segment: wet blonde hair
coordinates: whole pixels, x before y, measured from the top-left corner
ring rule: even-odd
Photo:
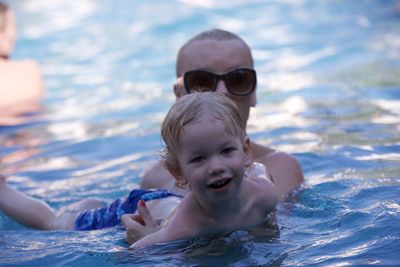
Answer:
[[[163,164],[168,170],[172,170],[178,167],[179,140],[184,127],[189,124],[198,121],[205,116],[209,116],[213,119],[220,121],[224,126],[227,133],[238,138],[243,142],[245,134],[245,125],[241,117],[236,105],[231,99],[219,92],[196,92],[182,96],[171,108],[167,114],[162,124],[161,131],[161,135],[165,143],[165,146],[161,153]]]

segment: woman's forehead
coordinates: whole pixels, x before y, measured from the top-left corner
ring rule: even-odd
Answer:
[[[187,46],[183,52],[183,62],[182,66],[183,72],[195,69],[205,69],[214,70],[217,72],[225,72],[238,67],[252,67],[252,60],[250,52],[247,46],[242,42],[238,40],[219,40],[208,39],[204,40],[197,40]]]

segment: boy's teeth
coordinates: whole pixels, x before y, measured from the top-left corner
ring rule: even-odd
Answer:
[[[223,180],[217,181],[209,185],[209,187],[213,188],[217,188],[216,189],[224,186],[229,183],[230,180],[229,179],[225,179]]]

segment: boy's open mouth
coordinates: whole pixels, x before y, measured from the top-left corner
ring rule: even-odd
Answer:
[[[219,189],[223,188],[228,185],[231,181],[233,179],[227,178],[226,179],[222,179],[214,182],[208,185],[209,188],[214,189]]]

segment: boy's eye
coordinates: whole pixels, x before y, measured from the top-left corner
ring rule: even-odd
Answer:
[[[227,148],[226,148],[222,150],[222,154],[228,154],[236,150],[234,147],[229,147]]]
[[[188,162],[193,163],[199,162],[205,159],[205,157],[203,156],[198,156],[193,158]]]

